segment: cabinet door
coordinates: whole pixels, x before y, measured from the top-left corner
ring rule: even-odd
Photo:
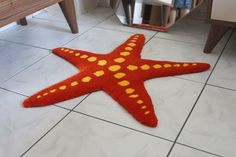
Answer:
[[[236,22],[236,0],[213,0],[212,6],[211,19],[216,20],[226,21],[231,22]]]

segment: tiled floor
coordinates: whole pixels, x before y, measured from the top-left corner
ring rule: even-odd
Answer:
[[[44,11],[40,14],[29,20],[29,25],[25,27],[15,26],[0,32],[0,110],[0,157],[37,157],[41,156],[52,157],[66,157],[71,156],[82,157],[86,156],[109,157],[144,157],[214,157],[218,156],[231,157],[236,156],[236,71],[236,32],[231,37],[231,32],[227,33],[211,54],[204,54],[202,51],[210,25],[203,23],[204,7],[200,8],[180,22],[167,33],[132,28],[120,25],[110,8],[100,8],[78,17],[80,34],[71,34],[62,14],[58,10],[55,6]],[[101,91],[50,106],[39,108],[23,108],[21,103],[24,99],[37,91],[79,72],[72,65],[51,53],[53,47],[64,46],[91,51],[102,54],[108,53],[133,33],[143,33],[146,37],[146,43],[141,58],[161,60],[186,61],[199,61],[211,63],[212,68],[208,71],[202,73],[154,79],[145,82],[145,86],[152,99],[156,113],[159,118],[159,125],[155,128],[151,128],[141,125],[136,121],[108,95]]]

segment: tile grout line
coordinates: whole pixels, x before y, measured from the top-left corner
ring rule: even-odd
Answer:
[[[72,111],[78,114],[84,115],[84,116],[88,117],[101,121],[109,123],[114,125],[119,126],[123,128],[124,128],[137,132],[147,135],[160,139],[165,141],[174,142],[174,141],[163,137],[151,134],[137,129],[133,128],[117,123],[111,121],[96,117],[92,115],[91,115],[81,112],[74,110]]]
[[[66,110],[73,111],[74,111],[75,108],[83,101],[88,98],[91,93],[90,93],[86,95],[82,100],[77,103],[79,104],[77,104],[71,109],[58,105],[54,103],[53,106],[55,106]]]
[[[189,44],[193,44],[199,46],[203,46],[204,44],[205,43],[200,43],[188,41],[179,40],[162,37],[156,36],[153,38],[158,39],[159,39],[171,41],[184,43]]]
[[[202,46],[203,45],[204,47],[204,43],[200,43],[188,41],[179,40],[175,39],[168,38],[166,37],[162,37],[156,36],[153,38],[157,39],[168,40],[169,41],[180,42],[188,44],[193,44],[198,46]],[[223,37],[222,39],[218,42],[222,41]]]
[[[203,87],[196,100],[186,119],[179,132],[177,135],[177,136],[167,155],[167,157],[169,157],[174,147],[177,142],[178,139],[184,128],[187,123],[187,122],[196,106],[197,103],[201,96],[207,85],[208,81],[210,78],[213,72],[216,67],[216,66],[220,59],[228,43],[231,38],[232,35],[234,31],[231,31],[229,38],[228,38],[226,43],[223,48],[215,64],[212,69],[212,70],[209,75]]]
[[[65,115],[55,124],[44,134],[42,135],[44,136],[42,136],[28,148],[25,152],[20,155],[20,157],[22,157],[28,152],[40,141],[52,130],[62,121],[73,111],[70,111]]]
[[[236,89],[233,89],[225,87],[212,84],[206,84],[210,86],[219,88],[227,90],[236,92]]]
[[[85,100],[91,93],[90,93],[86,95],[82,100],[77,103],[79,104],[77,104],[71,109],[58,105],[54,103],[55,104],[51,104],[51,106],[53,106],[63,109],[70,111],[74,110],[80,103],[81,102]],[[29,96],[15,91],[11,90],[1,87],[0,88],[0,89],[6,91],[10,93],[12,93],[23,96],[24,97],[29,98]]]
[[[158,31],[157,31],[145,42],[143,47],[147,45],[146,44],[150,42],[155,36],[157,33],[158,35]]]
[[[137,34],[137,33],[129,31],[121,30],[114,29],[110,28],[106,28],[101,26],[96,26],[96,28],[104,30],[108,30],[113,31],[125,33],[136,34]],[[147,31],[152,31],[155,33],[152,33],[156,35],[156,31],[157,32],[159,31],[149,30]],[[122,25],[122,26],[126,27],[130,27],[128,26]],[[152,35],[145,35],[148,36],[154,36]],[[137,28],[136,26],[136,29],[140,29],[142,28]],[[132,28],[131,26],[130,28]]]
[[[90,92],[89,94],[88,94],[83,98],[81,102],[88,98],[91,94]],[[72,110],[73,112],[76,107],[77,107],[82,103],[78,103],[77,105],[72,108]]]
[[[20,95],[25,97],[29,97],[28,96],[21,93],[16,92],[2,87],[0,87],[0,89],[1,89],[8,92]]]
[[[50,22],[50,21],[59,23],[63,24],[67,24],[67,23],[66,19],[65,21],[56,20],[52,20],[48,19],[35,16],[34,15],[33,19],[38,20],[36,19],[48,22]],[[54,16],[54,15],[53,14],[53,16]],[[78,19],[77,18],[77,20],[78,20]],[[84,24],[83,23],[83,25],[84,25]]]
[[[68,111],[69,112],[65,115],[55,124],[45,133],[28,148],[25,152],[20,155],[20,157],[22,157],[26,154],[36,145],[49,133],[60,123],[71,113],[75,111],[72,110],[76,107],[86,99],[89,95],[87,96],[83,99],[72,109],[67,109],[63,107],[55,105],[53,105],[53,106],[64,109]]]
[[[187,81],[195,83],[204,84],[206,83],[199,81],[191,79],[184,78],[176,76],[171,76],[174,78]]]
[[[99,22],[84,32],[82,33],[78,36],[74,38],[69,41],[64,43],[64,44],[61,45],[64,46],[69,43],[76,39],[77,38],[83,35],[93,29],[97,27],[97,25],[98,25],[108,19],[114,15],[115,14],[113,14],[109,16],[104,19],[103,21]]]
[[[202,152],[213,155],[217,157],[224,157],[217,154],[215,154],[211,152],[209,152],[205,150],[194,147],[186,144],[181,144],[183,143],[175,142],[178,144],[192,149]]]
[[[0,41],[8,42],[11,43],[23,46],[31,47],[45,50],[51,51],[51,49],[42,47],[39,47],[34,45],[26,44],[14,41],[7,40],[3,39],[0,39]]]
[[[21,70],[17,72],[6,80],[0,83],[0,87],[5,83],[8,81],[22,72],[23,72],[35,64],[39,62],[49,56],[51,53],[48,53],[48,54],[40,58],[34,62],[27,66]]]

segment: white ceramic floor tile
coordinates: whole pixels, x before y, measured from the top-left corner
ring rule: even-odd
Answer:
[[[236,141],[236,125],[235,121],[236,117],[236,104],[235,106],[236,98],[236,92],[215,87],[207,86],[199,100],[183,131],[180,136],[178,142],[185,144],[223,156],[228,157],[236,155],[236,149],[235,151]]]
[[[26,26],[16,25],[12,24],[12,25],[8,27],[8,28],[1,31],[0,34],[0,39],[6,39],[4,37],[13,35],[23,30],[23,28],[24,30]],[[27,27],[28,26],[32,26],[35,24],[31,23],[28,23]]]
[[[113,16],[101,23],[102,24],[97,25],[98,28],[108,29],[127,32],[134,33],[136,33],[143,34],[147,36],[151,36],[155,34],[157,32],[155,31],[144,29],[137,28],[131,27],[126,26],[121,24],[117,17],[114,14]]]
[[[114,31],[112,30],[106,30],[98,28],[95,28],[91,30],[80,36],[74,40],[65,45],[67,47],[88,51],[95,53],[102,54],[110,53],[110,52],[128,39],[128,38],[134,34],[131,33]],[[148,36],[144,36],[146,37],[146,42],[150,37]]]
[[[97,8],[89,12],[89,13],[94,15],[101,21],[102,21],[111,16],[114,14],[113,10],[109,7],[97,7]]]
[[[194,149],[187,147],[177,144],[176,143],[170,155],[170,157],[217,157],[214,155],[210,155],[212,154],[207,153]]]
[[[82,23],[95,26],[96,24],[100,23],[114,14],[112,9],[108,7],[109,8],[103,7],[97,7],[97,8],[85,14],[82,14],[78,15],[78,20]],[[96,19],[96,23],[92,21],[95,21]]]
[[[59,157],[79,156],[83,157],[88,156],[104,157],[106,156],[119,157],[123,156],[128,157],[151,157],[156,156],[161,157],[165,157],[169,150],[171,146],[170,142],[166,141],[143,134],[121,127],[105,122],[81,115],[77,113],[71,113],[55,128],[43,139],[28,152],[24,157],[39,157],[43,156],[52,157]]]
[[[152,40],[148,42],[145,46],[142,54],[142,58],[156,60],[178,61],[181,62],[205,62],[211,64],[211,66],[214,66],[219,56],[221,51],[223,48],[221,44],[216,47],[211,54],[206,54],[202,52],[203,46],[204,45],[199,45],[191,43],[187,43],[163,39],[153,38]],[[198,81],[204,83],[207,79],[211,71],[212,70],[209,70],[204,72],[192,74],[183,75],[175,76],[178,77],[183,78],[191,80]]]
[[[185,17],[185,18],[197,20],[202,20],[203,22],[206,18],[206,14],[208,14],[206,12],[202,12],[198,10],[191,12],[190,14]]]
[[[25,46],[20,45],[8,42],[2,41],[0,41],[0,50],[1,48],[0,55],[1,55],[0,60],[0,84],[2,83],[16,74],[28,66],[32,64],[41,58],[49,54],[49,51],[31,47]]]
[[[189,112],[202,88],[202,84],[175,78],[170,78],[162,78],[150,80],[145,82],[145,86],[148,92],[152,99],[154,106],[156,114],[159,120],[159,125],[155,128],[150,128],[139,123],[124,109],[108,95],[101,91],[93,93],[85,100],[81,104],[75,108],[76,111],[84,113],[110,121],[116,123],[139,130],[158,136],[172,140],[175,139]]]
[[[235,48],[236,50],[236,31],[234,30],[233,29],[233,33],[227,45],[227,48]]]
[[[79,35],[89,29],[90,28],[85,25],[79,25],[79,31],[81,31],[77,34],[72,34],[70,31],[69,26],[65,23],[44,20],[32,18],[34,19],[28,19],[28,23],[32,23],[34,24],[30,24],[23,29],[17,32],[9,34],[7,33],[1,33],[0,38],[1,39],[29,45],[50,49],[61,46]]]
[[[236,90],[236,61],[235,63],[236,57],[236,33],[234,33],[234,35],[230,40],[230,41],[218,63],[209,81],[209,84],[211,84],[215,85],[232,89]]]
[[[79,69],[76,68],[72,65],[71,64],[55,55],[51,54],[53,55],[48,56],[39,62],[30,67],[3,84],[2,86],[7,89],[29,96],[49,86],[59,82],[79,72]],[[85,96],[81,96],[81,97],[66,101],[57,104],[57,105],[65,107],[69,109],[71,109],[79,103]]]
[[[207,38],[208,33],[209,31],[210,25],[205,23],[206,22],[199,20],[195,20],[186,18],[181,20],[172,27],[166,32],[161,32],[157,33],[156,37],[167,39],[176,40],[178,41],[189,42],[197,44],[204,44]]]
[[[53,14],[62,13],[61,9],[58,4],[54,4],[56,5],[52,5],[48,7],[43,9],[41,13],[44,11],[48,12],[48,14]],[[38,13],[36,16],[33,17],[35,17],[39,15]]]
[[[21,105],[22,100],[26,98],[25,97],[5,91],[0,89],[0,122],[1,120],[0,127],[0,157],[19,157],[23,153],[30,147],[40,138],[54,125],[64,116],[65,116],[68,111],[57,107],[33,108],[35,109],[23,108]]]

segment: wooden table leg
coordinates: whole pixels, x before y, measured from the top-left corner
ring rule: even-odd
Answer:
[[[27,25],[27,22],[26,17],[23,18],[17,21],[17,24],[22,25]]]
[[[211,24],[210,32],[209,32],[207,40],[205,45],[204,52],[206,53],[210,53],[216,45],[224,35],[227,31],[229,28],[229,27],[213,24]]]
[[[65,17],[70,28],[72,33],[78,33],[78,28],[76,14],[74,2],[73,0],[65,0],[60,2],[59,3],[60,7]]]

